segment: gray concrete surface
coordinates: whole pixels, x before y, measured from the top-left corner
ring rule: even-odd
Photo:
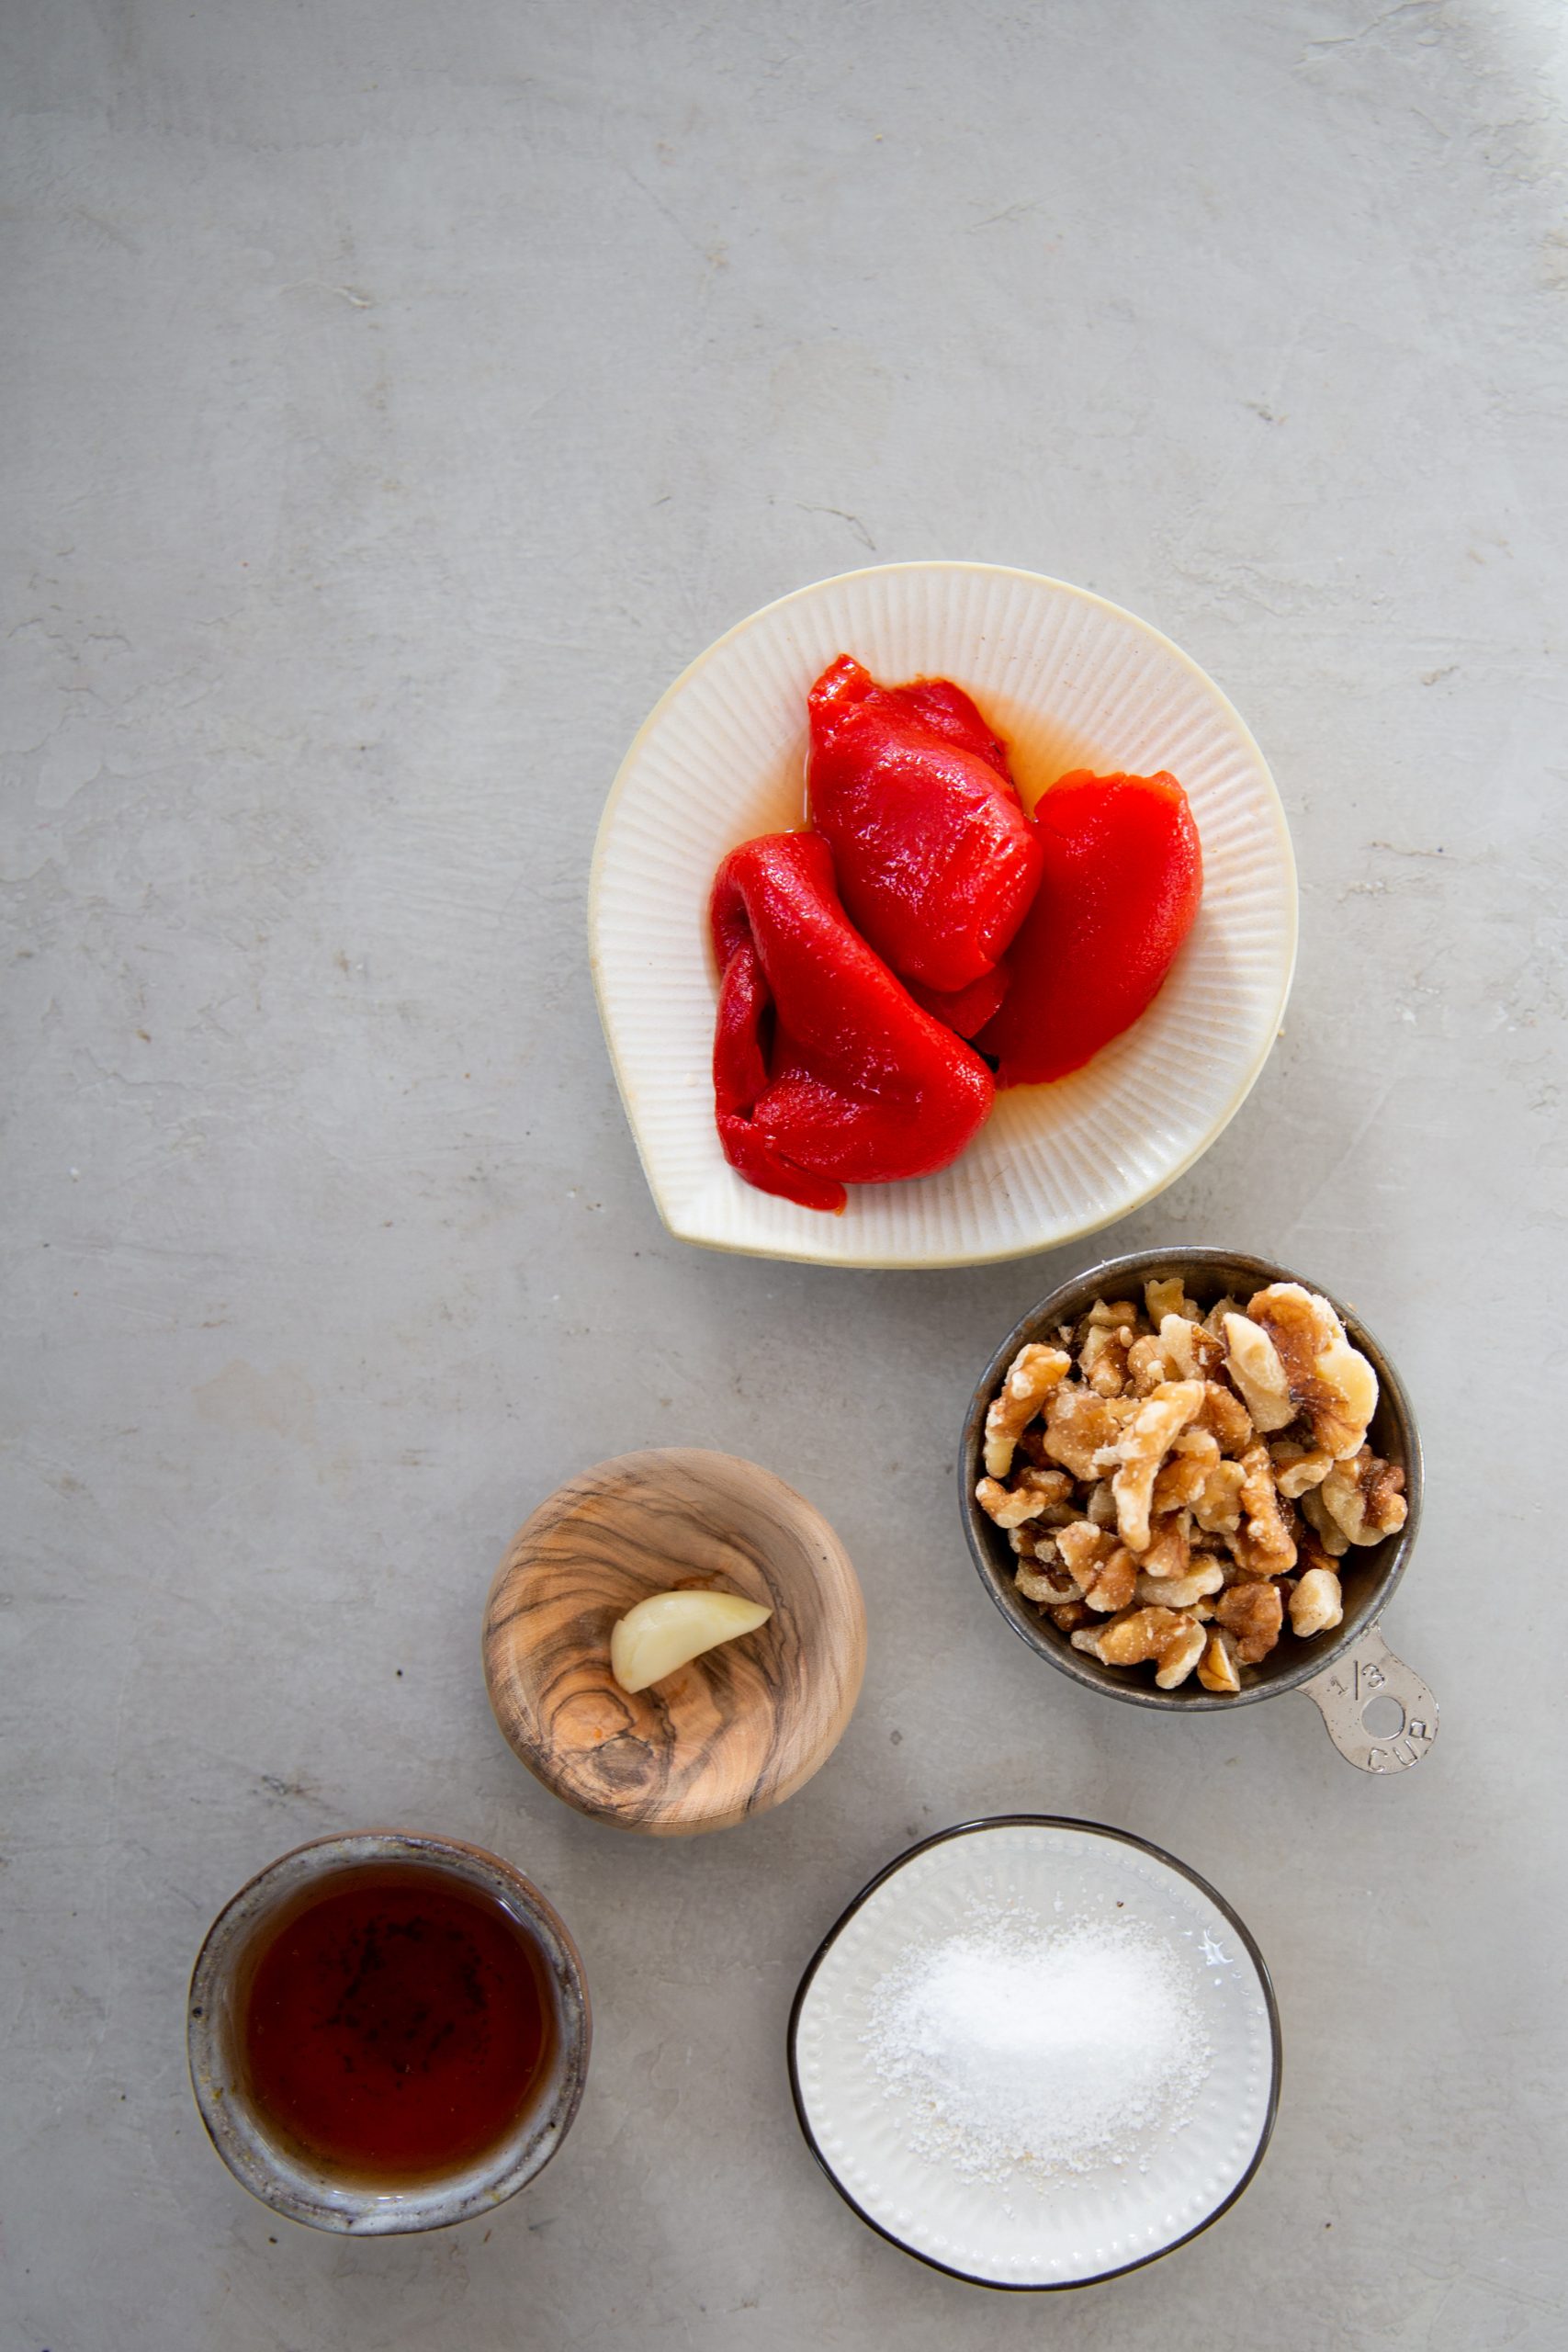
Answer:
[[[1534,1],[863,6],[16,0],[6,15],[6,1400],[0,2339],[10,2352],[310,2352],[437,2345],[575,2352],[1066,2346],[1169,2352],[1545,2352],[1568,2341],[1562,2199],[1563,1227],[1565,56],[1561,10]],[[985,1603],[960,1548],[949,1461],[971,1377],[999,1331],[1083,1250],[964,1275],[837,1277],[692,1253],[657,1227],[611,1082],[585,973],[583,885],[599,803],[630,732],[673,672],[734,617],[824,571],[931,552],[1005,560],[1093,585],[1168,628],[1234,695],[1276,765],[1302,863],[1304,945],[1287,1037],[1242,1117],[1194,1173],[1113,1238],[1238,1242],[1350,1295],[1406,1370],[1428,1445],[1428,1528],[1387,1631],[1441,1692],[1444,1737],[1421,1770],[1386,1784],[1354,1776],[1300,1698],[1194,1724],[1108,1705],[1041,1670]],[[796,1973],[848,1895],[914,1833],[1018,1805],[1091,1815],[1156,1838],[1213,1876],[1248,1918],[1276,1970],[1288,2051],[1279,2134],[1254,2189],[1214,2232],[1153,2270],[1042,2309],[950,2284],[866,2233],[812,2168],[791,2116],[781,2045]],[[600,2022],[588,2103],[553,2170],[495,2221],[421,2243],[340,2245],[268,2218],[204,2143],[184,2079],[182,1989],[206,1921],[248,1871],[300,1838],[367,1822],[427,1825],[489,1842],[537,1875],[581,1938]],[[499,1741],[476,1670],[480,1598],[516,1521],[562,1476],[608,1452],[669,1440],[754,1453],[824,1506],[863,1568],[873,1627],[864,1700],[834,1764],[773,1817],[691,1847],[629,1843],[558,1810]]]

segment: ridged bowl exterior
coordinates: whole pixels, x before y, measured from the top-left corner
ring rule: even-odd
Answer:
[[[1269,771],[1248,730],[1216,686],[1167,639],[1122,609],[1056,580],[988,565],[935,562],[881,567],[820,582],[758,612],[720,639],[670,687],[637,736],[616,779],[600,828],[590,897],[591,954],[604,1025],[631,1125],[660,1216],[679,1238],[752,1254],[850,1266],[937,1266],[980,1262],[1055,1247],[1107,1225],[1160,1193],[1217,1138],[1255,1082],[1280,1028],[1295,958],[1297,892],[1288,828]],[[717,984],[705,920],[713,875],[723,855],[743,840],[803,821],[807,691],[828,661],[848,650],[886,680],[942,673],[964,685],[1048,778],[1073,767],[1176,774],[1190,795],[1201,839],[1206,880],[1201,915],[1155,1005],[1087,1068],[1055,1084],[1004,1092],[981,1135],[947,1171],[916,1182],[853,1188],[843,1216],[825,1216],[752,1190],[723,1160],[715,1128],[709,1069]]]

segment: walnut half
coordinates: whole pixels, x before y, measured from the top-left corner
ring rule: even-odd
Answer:
[[[1258,1292],[1249,1302],[1248,1315],[1269,1338],[1284,1370],[1292,1408],[1309,1426],[1315,1445],[1340,1461],[1357,1454],[1378,1403],[1378,1381],[1371,1363],[1351,1346],[1340,1319],[1327,1301],[1295,1283],[1276,1283]]]

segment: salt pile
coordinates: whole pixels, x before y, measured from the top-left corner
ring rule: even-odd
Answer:
[[[921,2156],[949,2162],[964,2178],[1001,2184],[1020,2174],[1061,2177],[1128,2164],[1145,2166],[1157,2134],[1181,2129],[1211,2064],[1190,1969],[1174,1947],[1128,1921],[1096,1919],[1049,1928],[1032,1912],[976,1908],[958,1929],[924,1939],[874,1986],[865,2040],[877,2075],[912,2110],[911,2144]]]

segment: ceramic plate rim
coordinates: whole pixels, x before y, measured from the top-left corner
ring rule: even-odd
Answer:
[[[1299,883],[1288,819],[1271,770],[1249,728],[1218,684],[1168,636],[1126,607],[1072,582],[1024,567],[964,559],[928,558],[854,568],[811,581],[760,606],[730,626],[685,665],[648,712],[619,763],[596,829],[587,898],[589,962],[600,1024],[639,1163],[660,1221],[674,1239],[725,1254],[858,1271],[937,1270],[1005,1262],[1069,1246],[1134,1214],[1180,1179],[1217,1141],[1252,1091],[1276,1044],[1293,983],[1299,947]],[[912,572],[976,573],[1043,586],[1112,616],[1157,646],[1213,696],[1237,737],[1258,764],[1288,890],[1289,938],[1276,1008],[1258,1048],[1222,1110],[1185,1157],[1134,1196],[1041,1241],[977,1250],[863,1250],[847,1254],[752,1239],[737,1240],[691,1229],[679,1222],[649,1162],[634,1109],[635,1085],[622,1060],[609,1013],[599,940],[602,879],[608,841],[631,774],[650,734],[698,673],[750,630],[791,605],[848,582]]]
[[[860,2221],[897,2250],[946,2276],[998,2293],[1035,2294],[1074,2292],[1122,2277],[1160,2260],[1203,2233],[1237,2202],[1256,2176],[1269,2145],[1278,2115],[1282,2076],[1283,2045],[1278,2004],[1268,1966],[1253,1935],[1231,1904],[1194,1868],[1138,1834],[1080,1817],[1027,1813],[1011,1813],[975,1817],[926,1837],[897,1854],[860,1889],[824,1936],[803,1973],[791,2007],[786,2032],[790,2089],[801,2133],[820,2170]],[[1076,1831],[1132,1846],[1168,1867],[1197,1888],[1224,1916],[1245,1947],[1256,1971],[1269,2022],[1270,2052],[1269,2087],[1259,2139],[1244,2172],[1224,2198],[1201,2221],[1166,2245],[1126,2263],[1083,2278],[1048,2280],[996,2279],[958,2268],[903,2239],[871,2215],[858,2201],[834,2170],[818,2142],[808,2119],[798,2071],[798,2031],[805,2003],[822,1963],[853,1917],[883,1884],[922,1854],[944,1843],[994,1830],[1018,1827]]]

